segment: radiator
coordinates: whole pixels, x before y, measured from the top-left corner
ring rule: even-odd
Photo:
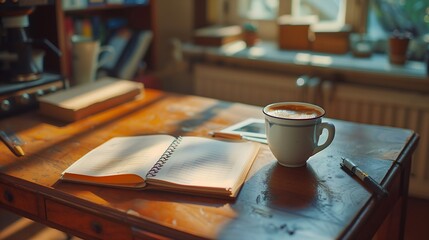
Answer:
[[[245,69],[234,68],[229,66],[220,66],[200,64],[195,66],[195,91],[197,95],[260,106],[279,101],[306,101],[322,105],[327,111],[327,117],[363,123],[382,125],[411,129],[417,132],[421,137],[413,159],[409,190],[410,195],[429,199],[429,96],[417,94],[372,87],[365,87],[344,83],[336,84],[326,81],[320,86],[319,81],[310,81],[302,87],[297,82],[297,77],[276,73],[256,71]]]
[[[224,100],[238,102],[260,106],[263,106],[273,102],[284,101],[305,101],[314,103],[321,97],[317,97],[319,85],[318,79],[313,79],[303,76],[302,80],[306,83],[301,84],[297,84],[297,77],[283,74],[248,70],[230,67],[201,64],[197,64],[194,69],[195,85],[195,93],[198,95]]]

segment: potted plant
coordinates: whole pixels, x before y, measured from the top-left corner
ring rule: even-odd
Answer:
[[[258,42],[259,38],[257,33],[257,29],[258,30],[256,25],[252,23],[244,23],[242,27],[243,29],[243,39],[247,46],[249,47],[253,46]]]
[[[407,52],[409,43],[412,36],[410,32],[406,32],[400,31],[395,30],[391,35],[389,38],[389,59],[390,63],[400,65],[406,64],[405,63],[407,59]]]

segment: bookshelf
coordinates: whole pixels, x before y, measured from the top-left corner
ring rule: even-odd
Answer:
[[[100,4],[69,8],[64,9],[61,1],[55,1],[55,4],[42,6],[38,6],[30,17],[30,26],[28,30],[31,36],[35,38],[46,38],[61,50],[62,55],[59,57],[53,52],[46,50],[45,63],[45,69],[51,72],[60,73],[70,80],[72,74],[71,57],[71,39],[72,31],[70,28],[71,24],[80,19],[84,21],[97,19],[107,35],[109,30],[105,24],[113,19],[121,19],[125,27],[136,30],[151,30],[153,34],[153,39],[147,54],[145,56],[144,60],[149,70],[155,69],[156,58],[155,49],[156,26],[155,21],[155,1],[151,0],[146,0],[139,3],[126,3],[127,1],[123,1],[124,3],[105,3],[110,1],[104,1]],[[103,44],[104,37],[99,39]]]

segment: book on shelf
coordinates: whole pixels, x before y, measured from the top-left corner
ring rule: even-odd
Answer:
[[[107,54],[102,53],[100,58],[100,62],[101,61],[105,62],[101,68],[103,70],[111,72],[114,70],[115,66],[118,61],[121,54],[124,50],[126,46],[131,38],[132,34],[133,34],[131,30],[127,28],[122,28],[117,30],[115,30],[113,35],[108,37],[106,45],[110,46],[115,49],[115,54],[107,56]],[[104,59],[106,58],[107,60]]]
[[[253,142],[237,141],[224,141],[211,138],[190,136],[176,137],[160,134],[156,135],[133,136],[127,137],[114,137],[89,152],[66,169],[62,174],[61,180],[90,184],[137,189],[151,189],[225,198],[235,198],[239,192],[245,180],[259,149],[259,145]]]
[[[106,4],[123,4],[124,2],[124,0],[106,0]]]
[[[116,53],[114,57],[109,59],[99,70],[99,75],[106,75],[124,79],[132,80],[138,71],[143,62],[143,59],[147,52],[152,41],[153,33],[149,30],[132,30],[127,28],[123,28],[118,30],[107,39],[106,44],[113,47]],[[101,59],[109,56],[101,55]]]
[[[88,0],[72,0],[74,1],[68,0],[62,0],[62,6],[63,10],[67,10],[82,9],[87,8],[88,4]]]
[[[130,4],[130,5],[132,4],[139,5],[137,4],[141,5],[145,5],[149,4],[149,0],[124,0],[124,4]]]
[[[67,38],[71,40],[71,37],[75,35],[84,37],[102,42],[105,40],[107,32],[111,30],[105,21],[99,16],[88,16],[84,17],[80,16],[65,16],[65,30]]]
[[[75,36],[82,37],[86,37],[90,39],[99,40],[103,46],[107,45],[112,47],[116,50],[114,54],[109,54],[101,53],[100,57],[100,61],[105,63],[98,70],[98,76],[108,76],[122,79],[133,80],[135,76],[144,64],[144,58],[149,50],[153,37],[153,32],[148,29],[132,29],[128,27],[128,21],[123,18],[112,18],[105,21],[98,16],[86,17],[74,17],[66,16],[65,21],[66,36],[71,41],[68,41],[67,51],[69,56],[71,55],[71,44],[72,40]]]
[[[78,120],[134,99],[142,94],[143,88],[143,84],[142,83],[108,77],[104,77],[96,81],[71,87],[68,89],[42,96],[38,98],[39,107],[39,111],[41,115],[47,116],[61,121],[70,122]]]
[[[87,0],[88,2],[88,6],[100,6],[105,4],[105,0]]]
[[[143,61],[143,59],[147,52],[152,41],[153,36],[152,31],[148,30],[143,30],[139,31],[134,31],[131,37],[122,53],[117,62],[115,66],[115,77],[126,79],[133,79]]]

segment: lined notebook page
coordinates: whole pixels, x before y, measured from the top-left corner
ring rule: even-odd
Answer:
[[[241,174],[245,166],[249,161],[253,159],[254,149],[254,143],[248,142],[227,142],[204,138],[188,137],[184,137],[178,147],[170,157],[165,165],[161,169],[154,178],[162,181],[173,182],[177,184],[197,186],[227,188],[232,187]]]
[[[66,170],[67,173],[100,177],[124,174],[136,174],[144,178],[147,173],[170,145],[175,138],[167,135],[153,135],[149,136],[118,137],[111,139],[88,153]]]

